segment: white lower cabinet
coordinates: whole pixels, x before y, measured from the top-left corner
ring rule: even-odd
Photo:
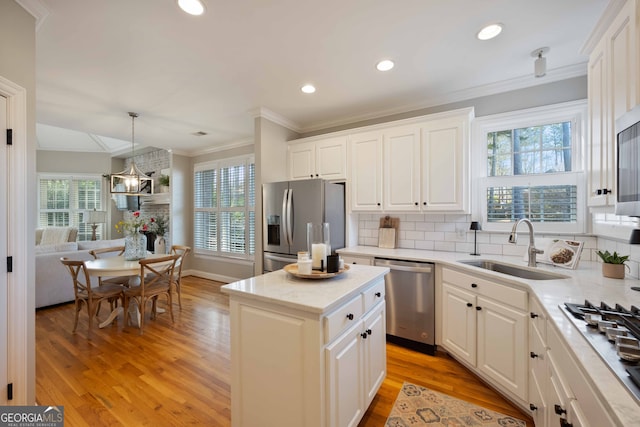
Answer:
[[[385,285],[384,276],[361,288],[355,296],[326,313],[309,312],[277,304],[232,296],[230,300],[232,347],[232,426],[237,427],[333,427],[356,426],[374,397],[386,375]]]
[[[546,421],[548,417],[548,401],[547,390],[549,386],[549,369],[547,359],[546,328],[546,314],[535,298],[530,298],[530,305],[529,338],[529,409],[536,426],[546,426]]]
[[[580,370],[577,363],[566,346],[562,341],[559,334],[550,323],[547,325],[549,381],[548,396],[548,426],[598,427],[603,426],[612,426],[616,425],[609,416],[606,409],[585,376]]]
[[[528,395],[527,374],[527,331],[528,325],[527,292],[447,268],[443,268],[442,281],[442,347],[512,398],[524,405]]]
[[[374,265],[374,261],[373,258],[364,256],[344,255],[340,255],[343,260],[345,264],[351,264],[370,265]]]
[[[328,378],[327,395],[329,425],[336,426],[356,426],[374,397],[386,375],[385,305],[383,300],[358,324],[351,328],[325,349]]]

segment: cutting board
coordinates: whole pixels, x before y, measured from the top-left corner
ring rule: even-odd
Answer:
[[[388,216],[380,218],[380,223],[378,243],[378,247],[388,249],[394,249],[397,245],[398,232],[397,231],[399,224],[399,218],[391,218]]]

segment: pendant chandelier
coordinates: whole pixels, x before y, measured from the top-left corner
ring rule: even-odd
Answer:
[[[134,161],[134,121],[139,115],[133,111],[128,113],[132,120],[131,156],[131,165],[121,172],[110,175],[110,187],[111,193],[130,195],[144,195],[153,194],[153,179],[139,170]]]

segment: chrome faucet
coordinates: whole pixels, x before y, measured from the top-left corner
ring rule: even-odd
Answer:
[[[528,249],[528,267],[537,267],[536,255],[544,253],[544,251],[535,248],[535,242],[533,226],[530,220],[526,218],[522,218],[515,223],[510,234],[509,239],[509,243],[515,244],[517,241],[517,233],[516,231],[519,224],[523,222],[527,224],[529,231],[530,239]]]

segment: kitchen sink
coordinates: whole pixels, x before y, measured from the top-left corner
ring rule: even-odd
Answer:
[[[570,277],[565,275],[514,265],[491,260],[485,260],[479,259],[477,260],[467,260],[459,261],[460,263],[512,276],[532,280],[544,280],[565,279]]]

